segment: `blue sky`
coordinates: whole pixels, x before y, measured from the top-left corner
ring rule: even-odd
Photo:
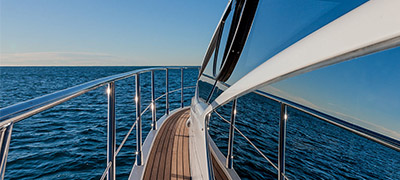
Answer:
[[[77,0],[0,0],[0,55],[1,59],[0,65],[118,65],[200,65],[211,37],[228,1],[224,0],[182,1],[173,0],[169,1],[158,1],[154,0],[144,1],[129,0],[123,1]]]

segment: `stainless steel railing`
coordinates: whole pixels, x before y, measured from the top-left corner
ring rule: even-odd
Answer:
[[[288,118],[287,113],[287,106],[301,111],[336,126],[381,144],[397,151],[400,151],[400,142],[394,139],[356,125],[350,123],[326,114],[302,105],[279,97],[273,95],[268,93],[256,90],[252,92],[267,98],[276,102],[280,103],[279,133],[278,146],[278,167],[265,155],[262,152],[258,147],[235,126],[236,117],[237,99],[238,97],[233,100],[233,104],[230,119],[230,121],[227,120],[217,112],[215,107],[212,112],[216,113],[218,117],[222,119],[226,123],[230,124],[228,144],[228,151],[226,159],[226,168],[233,168],[233,149],[234,135],[235,131],[239,133],[253,148],[277,170],[279,180],[288,179],[285,173],[285,163],[286,129],[286,123]],[[221,82],[219,83],[228,88],[230,88],[228,84]],[[217,83],[215,83],[212,91],[213,93]],[[215,80],[214,78],[206,75],[205,76],[211,79]]]
[[[166,107],[165,112],[167,116],[169,113],[169,94],[174,92],[181,91],[180,107],[183,107],[184,101],[184,89],[196,88],[193,86],[184,86],[184,69],[198,69],[198,67],[159,67],[157,68],[149,68],[136,70],[129,72],[102,78],[85,83],[40,97],[0,109],[0,153],[1,163],[0,167],[1,179],[4,179],[4,175],[6,166],[8,153],[13,125],[18,122],[31,116],[58,105],[71,99],[102,86],[107,85],[108,107],[107,130],[107,165],[101,177],[102,180],[106,177],[110,180],[114,180],[116,176],[116,158],[118,154],[133,130],[136,126],[136,165],[143,165],[142,150],[142,116],[150,107],[152,112],[152,129],[157,130],[156,123],[157,119],[156,114],[156,101],[165,96],[166,98]],[[133,124],[128,132],[125,136],[120,145],[116,149],[115,104],[115,82],[135,75],[135,87],[136,120]],[[140,82],[140,74],[144,73],[149,72],[151,73],[151,102],[141,113]],[[155,77],[155,71],[166,71],[166,93],[156,98],[155,95],[155,87],[154,83]],[[180,69],[181,79],[180,88],[170,91],[169,88],[169,76],[168,69]]]

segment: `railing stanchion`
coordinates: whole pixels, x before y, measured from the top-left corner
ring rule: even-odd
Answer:
[[[168,74],[168,68],[166,68],[166,95],[165,93],[166,97],[166,115],[169,115],[169,85],[168,78],[169,80],[168,76],[169,72]]]
[[[135,94],[136,110],[136,122],[137,120],[136,129],[136,149],[137,147],[136,154],[136,160],[137,166],[141,166],[142,164],[142,132],[141,113],[141,107],[140,88],[140,75],[138,72],[135,77],[136,95]]]
[[[108,105],[107,136],[107,165],[110,161],[111,162],[111,166],[108,171],[107,175],[107,179],[110,180],[115,180],[116,178],[116,160],[115,156],[116,144],[116,137],[115,116],[115,83],[113,82],[109,82],[107,91],[108,97]]]
[[[209,126],[209,122],[211,114],[212,113],[210,113],[206,115],[204,123],[205,138],[206,152],[207,167],[208,173],[208,178],[209,180],[213,180],[215,179],[214,176],[213,165],[211,158],[212,155],[211,155],[209,143],[209,132],[208,130]]]
[[[234,133],[235,129],[234,128],[235,126],[236,110],[237,99],[234,99],[233,102],[231,114],[230,125],[229,134],[228,147],[228,151],[226,161],[226,167],[230,169],[234,168],[233,167],[233,151],[234,137]]]
[[[285,166],[285,148],[286,130],[287,112],[287,105],[283,103],[281,103],[280,121],[279,124],[279,140],[278,159],[278,180],[284,180]]]
[[[156,114],[156,110],[155,93],[155,89],[154,82],[155,74],[153,69],[151,72],[151,94],[152,102],[151,100],[152,104],[151,106],[152,114],[152,128],[153,130],[157,130]]]
[[[184,106],[184,99],[183,94],[184,88],[183,90],[184,85],[182,84],[184,84],[183,80],[184,80],[183,76],[184,74],[184,70],[185,69],[181,68],[181,108],[185,107]]]
[[[9,148],[11,137],[13,126],[14,123],[11,123],[6,127],[1,130],[0,149],[1,162],[0,167],[0,177],[2,180],[4,179],[5,171],[9,149]]]

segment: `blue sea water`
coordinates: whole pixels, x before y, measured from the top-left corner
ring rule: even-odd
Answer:
[[[12,136],[5,179],[99,179],[106,166],[106,142],[107,98],[104,86],[24,120],[15,124]],[[400,153],[300,112],[289,108],[288,113],[289,117],[287,125],[286,173],[289,179],[400,179]],[[0,67],[0,107],[4,107],[99,78],[145,67]],[[238,99],[238,109],[236,126],[277,166],[278,133],[280,104],[254,94],[248,94]],[[234,146],[234,167],[242,179],[271,179],[276,177],[276,170],[254,150],[244,138],[236,132]],[[134,99],[135,91],[134,77],[116,82],[117,147],[135,120],[135,106]],[[117,157],[117,178],[124,179],[128,177],[135,158],[135,132],[133,132]],[[213,113],[210,123],[210,135],[226,156],[229,126]],[[150,73],[141,75],[142,101],[143,110],[149,103],[150,97]],[[156,72],[156,97],[165,92],[165,71]],[[180,70],[170,70],[170,91],[180,87]],[[196,70],[185,70],[184,82],[186,86],[194,86],[198,74]],[[170,95],[170,109],[180,107],[180,95],[179,91]],[[145,112],[143,122],[143,134],[147,134],[150,128],[151,112]],[[157,105],[157,117],[161,117],[165,112],[165,98],[161,98]],[[232,104],[228,104],[216,110],[228,120]],[[189,105],[194,92],[193,88],[185,91],[185,105]]]
[[[107,98],[105,86],[83,94],[78,97],[15,124],[12,134],[5,179],[99,179],[106,166]],[[0,107],[4,107],[86,82],[111,75],[122,73],[145,67],[0,67]],[[134,76],[116,82],[116,111],[117,147],[136,119],[134,99],[135,93]],[[134,130],[117,157],[117,178],[127,179],[135,160],[136,143]],[[150,73],[143,73],[141,79],[142,111],[150,103]],[[165,71],[155,71],[155,89],[157,97],[165,93]],[[169,91],[180,88],[180,70],[169,70]],[[195,86],[198,70],[196,68],[184,70],[184,86]],[[146,111],[143,118],[143,141],[150,128],[151,120],[151,111]],[[180,107],[180,90],[169,95],[170,101],[170,110]],[[157,117],[161,117],[165,112],[165,97],[157,101]],[[186,89],[184,92],[185,106],[189,105],[195,89]]]

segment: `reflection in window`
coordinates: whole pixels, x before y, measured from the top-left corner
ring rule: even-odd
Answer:
[[[288,0],[284,1],[276,0],[271,0],[267,1],[260,1],[248,39],[234,71],[227,83],[231,85],[259,65],[294,43],[341,16],[367,1],[365,0],[342,1],[340,0]]]
[[[228,88],[227,86],[220,82],[217,82],[213,92],[212,93],[210,99],[209,98],[209,103],[211,103],[220,95]]]
[[[205,102],[206,102],[209,96],[212,91],[215,80],[210,77],[205,75],[201,75],[198,82],[198,93],[199,99]]]
[[[400,87],[400,63],[399,59],[400,55],[400,47],[391,49],[337,64],[320,69],[291,78],[278,82],[264,88],[263,90],[273,94],[309,107],[338,118],[380,133],[393,138],[400,140],[400,125],[399,121],[400,113],[400,95],[399,91]]]
[[[399,171],[400,167],[400,153],[394,150],[331,124],[293,108],[288,107],[288,115],[286,141],[286,174],[289,179],[315,179],[316,176],[320,179],[399,179],[400,175]]]
[[[233,17],[233,13],[236,6],[237,1],[234,1],[232,4],[231,11],[225,21],[223,30],[221,36],[220,42],[219,43],[219,47],[217,48],[218,52],[217,59],[214,69],[215,67],[215,75],[218,75],[219,71],[221,67],[221,64],[223,60],[225,50],[227,45],[228,39],[228,35],[229,35]]]
[[[205,74],[209,76],[212,76],[213,74],[213,64],[215,52],[213,52],[212,56],[211,56],[209,61],[203,72],[203,74]]]

